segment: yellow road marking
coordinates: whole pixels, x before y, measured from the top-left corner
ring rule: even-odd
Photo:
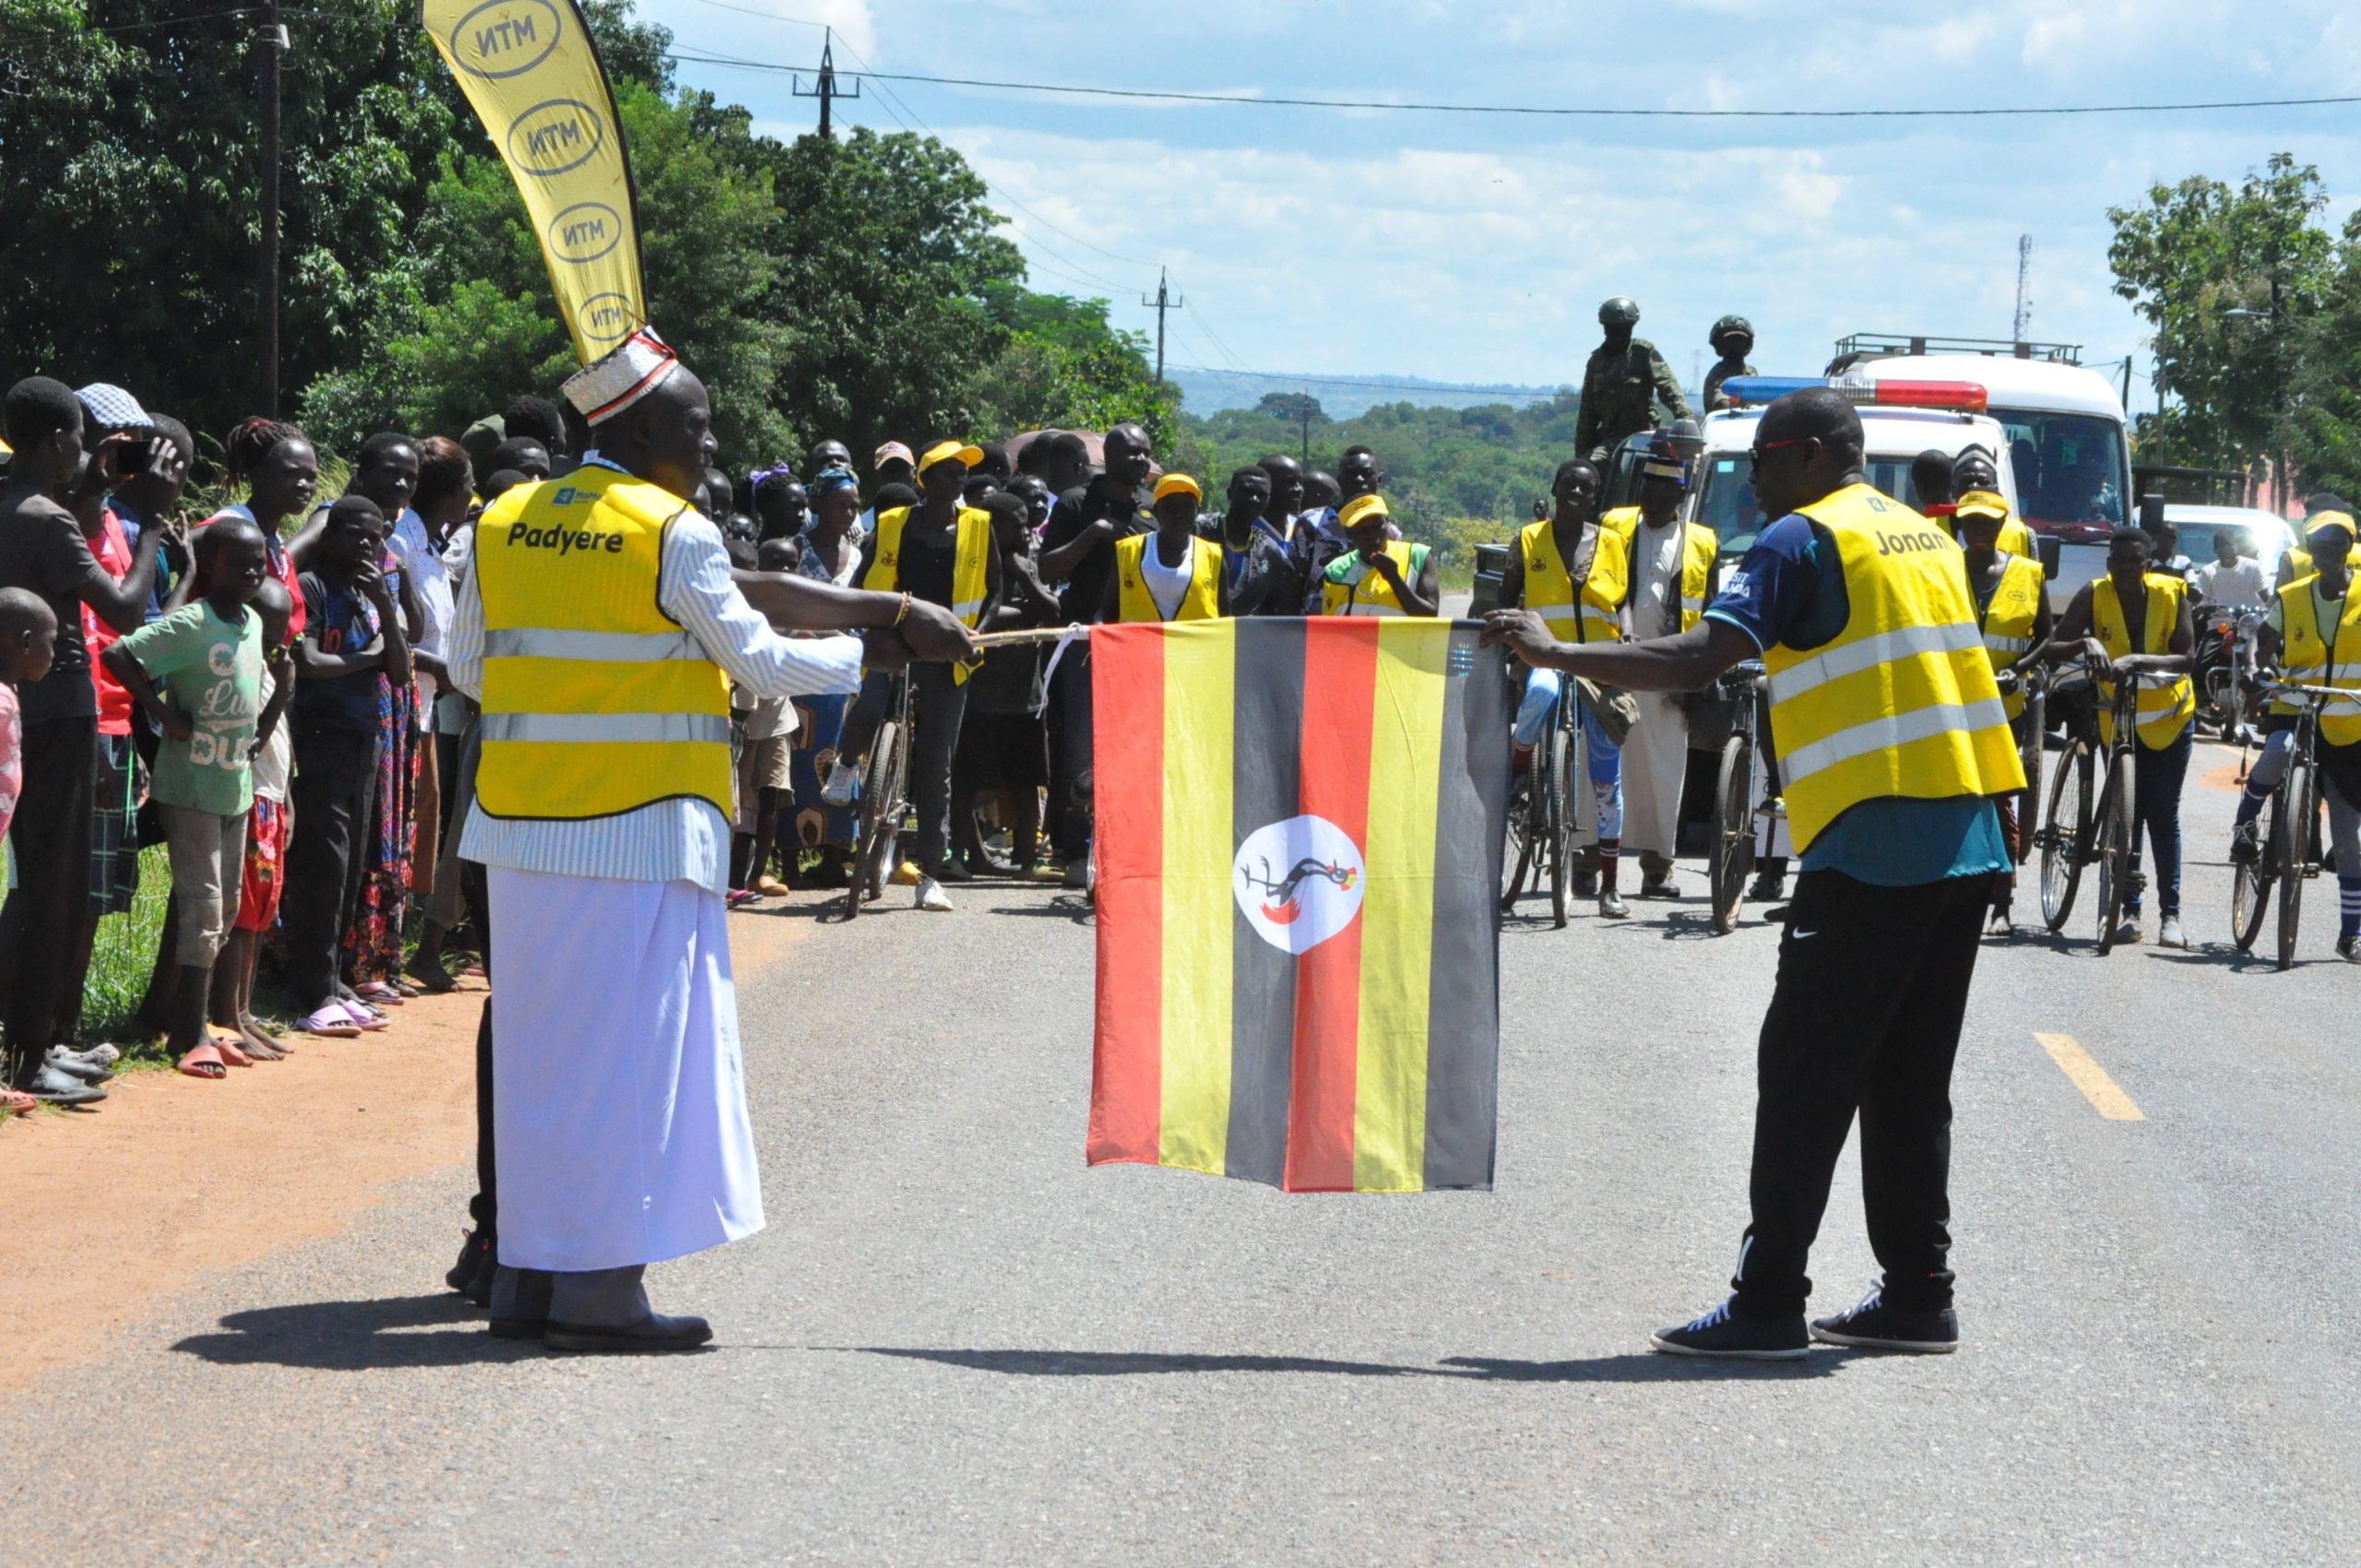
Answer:
[[[2100,1065],[2071,1036],[2036,1032],[2034,1037],[2065,1075],[2106,1120],[2144,1121],[2143,1113]]]

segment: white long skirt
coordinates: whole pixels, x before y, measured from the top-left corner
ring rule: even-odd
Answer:
[[[747,1108],[723,898],[689,881],[635,882],[489,867],[488,881],[495,949],[492,1024],[499,1261],[513,1267],[582,1272],[659,1262],[751,1235],[765,1224]]]
[[[1636,693],[1640,715],[1621,747],[1624,818],[1621,852],[1627,859],[1643,851],[1673,857],[1677,847],[1678,821],[1688,761],[1687,716],[1673,698],[1655,693]]]

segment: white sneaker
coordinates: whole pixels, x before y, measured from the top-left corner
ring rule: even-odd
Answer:
[[[2162,918],[2159,935],[2159,944],[2161,947],[2186,950],[2189,944],[2178,917],[2167,915]]]
[[[2121,921],[2116,931],[2114,940],[2118,945],[2139,944],[2143,939],[2142,932],[2136,917],[2130,917]]]
[[[935,912],[951,912],[955,907],[939,882],[933,876],[921,876],[918,884],[917,906],[919,909]]]
[[[821,791],[823,801],[830,806],[845,808],[853,804],[860,797],[863,773],[862,765],[839,759],[834,763]]]

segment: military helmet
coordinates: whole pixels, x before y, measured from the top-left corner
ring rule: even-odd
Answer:
[[[1736,315],[1726,315],[1714,324],[1709,333],[1708,345],[1719,351],[1726,338],[1731,336],[1743,336],[1750,345],[1755,336],[1750,324],[1745,317]]]
[[[1626,296],[1616,296],[1605,301],[1598,309],[1598,321],[1604,327],[1634,327],[1640,318],[1640,308],[1634,301]]]

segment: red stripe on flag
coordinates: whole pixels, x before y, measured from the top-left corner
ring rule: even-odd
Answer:
[[[1358,915],[1345,930],[1298,958],[1294,1060],[1285,1187],[1292,1191],[1351,1191],[1353,1186],[1362,929]],[[1299,812],[1328,819],[1365,851],[1368,819],[1369,777],[1380,623],[1374,618],[1332,618],[1308,622],[1303,685],[1305,695]]]
[[[1097,978],[1094,1080],[1087,1145],[1087,1162],[1158,1162],[1161,1129],[1162,906],[1164,759],[1164,635],[1160,624],[1097,628],[1090,643],[1096,715],[1094,776],[1096,812]]]

